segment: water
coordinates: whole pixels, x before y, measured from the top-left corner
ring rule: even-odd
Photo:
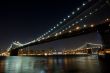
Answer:
[[[0,73],[110,73],[110,64],[108,62],[100,61],[97,59],[97,56],[76,57],[25,57],[15,56],[13,57],[0,57]]]

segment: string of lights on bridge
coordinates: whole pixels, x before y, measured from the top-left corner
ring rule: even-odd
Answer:
[[[67,25],[67,28],[62,30],[61,31],[54,34],[54,36],[57,36],[62,34],[62,32],[64,32],[69,29],[76,24],[78,24],[78,23],[83,21],[85,19],[93,14],[99,10],[97,9],[95,9],[95,10],[91,12],[87,15],[86,15],[82,18],[79,19],[79,21],[74,21],[76,22],[71,25]],[[58,25],[57,23],[56,28],[54,25],[53,29],[50,30],[46,33],[38,38],[37,41],[39,41],[49,38],[51,36],[43,37],[45,36],[49,33],[55,29],[60,25],[64,22],[60,22],[60,24]],[[76,30],[79,30],[80,28],[81,27],[76,27]],[[94,27],[93,23],[92,25],[91,23],[90,27]],[[84,3],[82,5],[84,6],[88,3]],[[70,33],[73,31],[71,30],[67,31]],[[77,11],[81,10],[79,9],[81,8],[77,8]],[[84,25],[84,28],[88,26],[86,25]],[[72,12],[72,14],[75,14],[75,12]],[[71,16],[68,16],[69,19]],[[66,21],[66,19],[63,20]],[[90,2],[90,1],[89,0],[89,2]],[[34,42],[34,41],[33,40],[33,42]]]
[[[62,22],[61,20],[57,25],[56,25],[47,32],[42,35],[36,39],[39,41],[41,38],[44,39],[44,36],[48,35],[50,33],[60,26],[60,25],[64,24],[62,23],[64,22],[70,18],[70,17],[79,11],[80,11],[80,9],[84,7],[85,5],[86,7],[86,3],[87,5],[90,1],[91,3],[91,0],[86,1],[88,2],[83,2],[81,6],[81,7],[76,8],[76,11],[73,11],[72,14],[67,16],[67,19],[65,17]],[[47,36],[48,38],[50,37],[48,36]]]

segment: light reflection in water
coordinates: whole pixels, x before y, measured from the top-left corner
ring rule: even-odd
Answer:
[[[103,62],[99,62],[99,61],[96,56],[90,56],[88,57],[7,57],[3,59],[3,57],[0,61],[0,73],[106,73],[108,71],[110,72],[109,70],[110,64],[106,63],[106,64]]]

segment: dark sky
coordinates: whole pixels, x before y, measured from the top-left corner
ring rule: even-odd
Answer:
[[[5,2],[1,4],[0,9],[0,40],[0,49],[2,49],[6,48],[14,41],[20,41],[22,43],[29,41],[30,41],[36,38],[40,35],[45,32],[50,28],[52,27],[61,20],[69,14],[78,7],[85,1],[88,1],[86,0],[35,0],[37,1],[31,0],[27,1],[29,0],[24,1],[22,0],[16,0],[12,1],[8,0],[8,2]]]

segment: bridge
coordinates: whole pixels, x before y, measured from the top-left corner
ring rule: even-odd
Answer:
[[[93,23],[91,23],[91,17],[92,16],[99,12],[105,8],[110,7],[110,1],[108,0],[87,0],[86,2],[82,3],[82,5],[80,7],[76,8],[76,11],[73,11],[72,14],[67,16],[67,18],[65,18],[48,31],[34,40],[31,41],[24,44],[22,44],[17,41],[18,42],[13,42],[9,48],[8,47],[7,51],[10,52],[10,56],[14,56],[18,55],[19,48],[20,49],[21,49],[32,46],[45,43],[50,42],[57,40],[69,38],[78,36],[94,32],[98,32],[100,34],[102,42],[103,47],[101,48],[106,49],[110,49],[110,38],[109,40],[110,34],[110,20],[109,18],[110,16],[108,16],[101,18],[101,19],[97,16],[100,20],[97,19],[97,21]],[[90,22],[90,23],[86,23],[89,22]],[[87,20],[88,19],[90,20]]]

